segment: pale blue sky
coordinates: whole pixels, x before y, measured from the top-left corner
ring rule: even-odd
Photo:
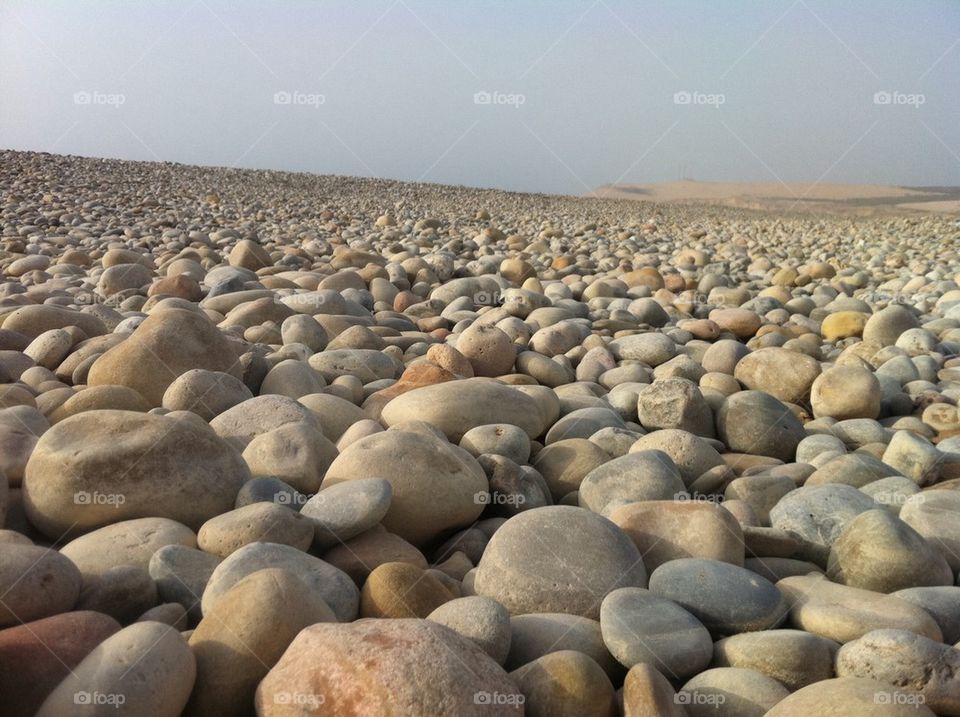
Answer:
[[[3,0],[0,4],[0,147],[97,156],[373,176],[532,191],[579,193],[610,181],[651,182],[687,177],[719,181],[809,181],[960,186],[960,3],[956,0],[711,0],[588,0],[469,2],[457,0],[179,1]],[[475,104],[476,92],[502,93],[488,104]]]

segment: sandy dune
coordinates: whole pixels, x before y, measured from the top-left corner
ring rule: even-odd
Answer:
[[[790,211],[811,211],[850,214],[906,214],[920,212],[957,213],[960,208],[960,187],[911,187],[822,183],[788,183],[770,182],[736,183],[682,180],[667,183],[603,185],[589,195],[606,198],[631,199],[664,203],[702,203],[765,210]]]

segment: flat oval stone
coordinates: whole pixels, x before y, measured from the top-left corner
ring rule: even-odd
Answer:
[[[308,519],[286,506],[264,502],[259,502],[232,510],[210,519],[202,525],[196,537],[200,549],[223,559],[245,545],[256,542],[266,542],[287,545],[303,551],[308,550],[313,542],[314,526]]]
[[[489,379],[474,378],[443,383],[412,390],[393,399],[382,410],[381,419],[385,425],[390,426],[410,420],[423,420],[437,427],[453,442],[459,442],[465,433],[476,427],[494,423],[504,423],[519,427],[527,433],[530,438],[536,438],[545,430],[536,403],[531,397],[504,384]]]
[[[361,478],[331,485],[310,498],[299,512],[310,521],[314,529],[314,540],[321,549],[342,543],[374,527],[387,515],[392,500],[393,490],[390,482],[380,478]]]
[[[920,703],[918,695],[872,679],[848,677],[842,677],[818,682],[800,689],[782,700],[767,713],[766,717],[807,717],[811,715],[824,715],[850,717],[936,717],[933,711]]]
[[[672,600],[696,616],[712,633],[724,635],[774,628],[786,617],[787,607],[779,591],[771,582],[741,567],[714,560],[689,558],[673,560],[662,565],[651,575],[650,591],[656,595]]]
[[[681,679],[700,672],[711,662],[713,643],[709,632],[697,618],[674,602],[657,596],[644,588],[621,588],[610,593],[604,598],[600,612],[600,622],[604,642],[612,654],[625,666],[629,668],[639,663],[649,663],[670,679]]]
[[[106,410],[84,412],[56,424],[42,435],[28,462],[23,483],[25,509],[30,522],[49,537],[60,539],[66,532],[72,535],[128,519],[148,517],[170,518],[196,530],[206,520],[230,509],[241,486],[251,477],[239,453],[209,430],[199,430],[192,422],[129,411]]]
[[[883,594],[831,582],[823,577],[807,575],[784,578],[776,584],[789,606],[789,619],[793,627],[842,643],[854,640],[875,629],[890,628],[909,630],[934,640],[942,641],[942,634],[938,625],[926,611],[907,601]]]
[[[809,684],[831,678],[834,674],[834,662],[839,644],[826,638],[799,630],[775,629],[740,634],[721,639],[713,645],[713,665],[720,667],[737,667],[748,668],[762,673],[778,681],[791,691],[795,691]]]
[[[776,680],[759,672],[745,668],[729,667],[717,667],[700,673],[688,681],[677,693],[677,702],[686,706],[695,715],[706,713],[720,717],[762,717],[776,704],[789,695],[788,690]]]

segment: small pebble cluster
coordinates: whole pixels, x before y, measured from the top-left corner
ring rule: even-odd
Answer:
[[[0,711],[7,716],[539,715],[554,717],[758,717],[960,715],[960,414],[960,222],[951,216],[819,217],[599,199],[543,196],[387,181],[4,152],[0,154],[0,538]]]

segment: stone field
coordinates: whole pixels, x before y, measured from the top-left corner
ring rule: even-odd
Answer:
[[[426,184],[0,151],[0,482],[0,713],[21,716],[531,715],[548,717],[753,717],[960,715],[960,222],[955,215],[817,216],[706,206],[523,194]]]

